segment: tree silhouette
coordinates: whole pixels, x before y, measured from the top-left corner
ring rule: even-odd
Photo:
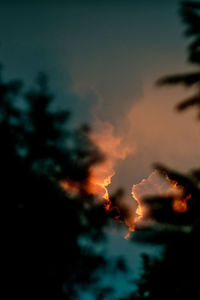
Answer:
[[[106,259],[94,251],[92,243],[103,240],[104,234],[104,228],[107,223],[107,215],[102,204],[98,204],[94,195],[90,194],[86,188],[90,167],[102,161],[103,157],[97,148],[90,140],[88,126],[83,126],[76,131],[70,130],[68,125],[69,111],[55,111],[51,106],[54,96],[49,92],[47,76],[40,74],[35,87],[27,92],[22,91],[23,84],[19,81],[5,81],[0,76],[0,135],[1,139],[0,156],[1,207],[6,208],[29,208],[31,212],[28,217],[23,215],[19,216],[13,214],[4,221],[4,230],[3,249],[6,257],[5,276],[8,277],[7,298],[15,296],[21,299],[26,299],[40,297],[44,299],[77,299],[80,290],[96,284],[100,275],[97,271],[106,268]],[[63,189],[62,182],[66,182],[76,188],[75,192]],[[86,243],[80,242],[84,238]]]
[[[160,244],[164,246],[163,255],[159,258],[143,255],[143,268],[141,277],[138,282],[137,290],[130,295],[127,299],[168,299],[172,298],[179,299],[195,299],[199,298],[200,246],[199,242],[200,226],[200,169],[193,170],[188,174],[181,174],[162,165],[157,165],[156,168],[162,176],[167,177],[170,182],[175,184],[182,189],[182,195],[179,200],[174,196],[144,198],[142,204],[147,207],[149,212],[146,216],[146,220],[150,219],[154,221],[155,227],[142,229],[137,232],[138,239],[151,243]],[[198,69],[200,64],[200,2],[194,2],[184,1],[181,5],[181,15],[187,27],[186,34],[191,37],[191,43],[189,47],[189,61],[197,65]],[[180,102],[177,107],[179,112],[192,106],[198,108],[198,116],[200,117],[200,74],[199,70],[192,73],[181,74],[169,76],[162,78],[158,81],[158,85],[175,84],[181,84],[187,87],[195,87],[197,91],[195,95]],[[172,208],[175,203],[180,206],[184,204],[188,208],[181,212]]]
[[[191,37],[192,40],[189,46],[188,51],[189,53],[188,58],[189,62],[195,64],[199,69],[200,61],[200,52],[199,48],[200,42],[200,19],[199,14],[200,4],[197,2],[190,2],[184,1],[182,5],[181,12],[182,20],[187,24],[187,28],[185,32],[187,36]],[[187,87],[197,86],[197,93],[190,98],[182,101],[177,105],[177,109],[181,111],[191,106],[196,106],[198,109],[198,115],[200,119],[200,74],[199,70],[191,73],[181,74],[172,76],[168,76],[160,79],[158,82],[159,85],[174,84],[181,84]]]

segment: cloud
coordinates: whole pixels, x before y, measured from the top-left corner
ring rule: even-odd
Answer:
[[[130,126],[131,128],[130,139],[134,139],[138,152],[142,149],[146,149],[146,156],[150,163],[159,161],[172,168],[176,168],[181,171],[188,171],[188,169],[196,167],[200,161],[200,151],[199,124],[196,118],[194,110],[179,114],[173,109],[178,100],[190,94],[188,91],[184,93],[181,89],[177,90],[170,88],[161,90],[157,90],[150,88],[144,88],[144,97],[134,105],[132,107],[129,114]]]

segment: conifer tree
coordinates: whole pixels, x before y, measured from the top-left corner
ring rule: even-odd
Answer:
[[[137,290],[128,297],[122,300],[143,299],[155,300],[160,299],[197,299],[200,297],[199,284],[200,260],[200,245],[199,241],[200,231],[200,169],[193,170],[188,174],[181,174],[164,166],[159,164],[157,168],[161,175],[167,177],[172,183],[176,182],[177,186],[182,188],[183,192],[182,199],[178,199],[180,204],[186,202],[187,208],[182,213],[173,210],[173,205],[177,199],[175,196],[167,197],[155,197],[144,199],[142,204],[147,206],[150,212],[147,218],[153,219],[157,224],[154,229],[138,230],[138,239],[148,242],[164,246],[164,251],[160,259],[143,254],[143,268],[141,277],[138,282]],[[185,1],[181,3],[181,15],[186,27],[186,35],[190,37],[191,41],[188,50],[188,61],[196,65],[196,71],[183,74],[174,75],[161,78],[158,82],[159,86],[168,84],[173,85],[181,84],[189,88],[196,88],[196,93],[188,99],[183,100],[176,106],[179,112],[194,106],[198,111],[198,115],[200,118],[200,13],[200,2],[193,2]]]
[[[0,191],[1,207],[9,209],[28,209],[28,219],[23,213],[20,217],[15,214],[4,220],[4,233],[3,248],[6,259],[5,274],[8,279],[7,298],[16,297],[20,299],[40,298],[45,299],[76,299],[81,288],[86,288],[98,281],[97,270],[101,270],[107,265],[104,257],[96,253],[91,245],[95,241],[101,241],[104,236],[104,227],[107,222],[107,216],[104,209],[85,188],[89,174],[89,168],[94,164],[101,162],[102,156],[98,149],[90,140],[88,127],[84,126],[76,131],[71,131],[68,123],[69,111],[56,111],[50,106],[54,99],[49,91],[47,77],[40,73],[35,87],[24,93],[21,81],[5,81],[1,75],[0,80],[0,136],[1,140],[0,155]],[[64,180],[76,186],[76,193],[65,190],[61,184]],[[88,242],[84,245],[80,241],[84,238]]]

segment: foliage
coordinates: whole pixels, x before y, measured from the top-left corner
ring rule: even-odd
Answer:
[[[131,294],[127,299],[149,299],[153,300],[158,299],[171,299],[169,298],[181,299],[185,298],[192,299],[198,299],[200,294],[199,290],[200,250],[199,238],[200,228],[200,169],[193,170],[188,174],[181,174],[162,165],[157,165],[156,167],[160,174],[168,178],[172,183],[176,182],[177,186],[181,187],[183,191],[183,199],[187,199],[187,210],[181,213],[173,210],[173,201],[176,200],[174,196],[168,197],[153,197],[144,200],[144,204],[149,208],[150,214],[146,217],[154,221],[156,227],[138,231],[136,236],[143,241],[164,245],[165,249],[161,258],[157,258],[145,255],[143,257],[143,269],[141,277],[138,282],[137,291]],[[163,78],[158,81],[158,85],[169,84],[182,84],[187,87],[193,87],[197,89],[195,95],[180,102],[176,108],[180,111],[193,106],[197,108],[200,118],[200,74],[199,70],[200,60],[200,3],[184,1],[181,6],[181,15],[187,26],[185,33],[192,39],[189,48],[189,61],[197,66],[197,71],[190,73],[174,75]]]
[[[97,283],[98,278],[97,271],[106,268],[105,258],[95,252],[90,241],[101,241],[104,236],[104,227],[108,221],[104,208],[95,201],[94,196],[89,194],[85,188],[89,174],[89,170],[91,166],[102,161],[102,155],[90,139],[88,126],[84,126],[74,132],[68,128],[69,111],[56,111],[51,108],[53,97],[49,91],[47,77],[41,73],[34,88],[24,92],[20,81],[4,81],[1,75],[0,82],[0,132],[1,142],[0,153],[1,207],[10,209],[19,208],[28,208],[31,212],[29,216],[12,214],[12,218],[7,217],[4,223],[5,238],[4,243],[4,249],[7,257],[5,273],[9,276],[9,285],[13,287],[7,289],[17,297],[25,299],[41,297],[45,299],[76,299],[80,289]],[[60,186],[64,180],[76,187],[75,193],[65,190]],[[86,245],[80,242],[82,237],[87,241]]]

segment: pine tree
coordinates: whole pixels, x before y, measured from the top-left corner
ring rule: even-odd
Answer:
[[[8,216],[3,221],[4,228],[3,251],[6,264],[4,269],[5,275],[8,279],[7,297],[17,297],[21,299],[39,298],[48,299],[75,299],[81,288],[85,288],[97,282],[98,278],[96,271],[102,269],[107,265],[104,257],[95,253],[90,242],[99,241],[104,237],[103,229],[107,222],[107,216],[103,207],[95,201],[94,195],[90,195],[84,187],[88,179],[90,165],[98,163],[102,160],[102,156],[97,148],[90,140],[87,126],[83,127],[75,132],[70,129],[67,122],[69,117],[69,111],[56,111],[50,106],[54,99],[49,91],[47,77],[40,73],[36,86],[27,92],[22,92],[22,83],[18,81],[4,81],[1,75],[0,82],[0,135],[1,139],[0,156],[0,184],[1,207],[9,209],[18,208],[27,208],[32,213],[28,216],[12,214],[12,218]],[[61,185],[62,180],[72,183],[77,187],[76,193],[71,193],[63,189]],[[85,238],[89,245],[84,246],[80,242],[80,238]]]
[[[131,294],[127,299],[147,299],[151,300],[164,299],[196,299],[200,298],[199,283],[200,257],[200,245],[199,241],[200,227],[200,169],[197,169],[188,174],[181,174],[162,165],[157,165],[157,170],[172,182],[176,182],[177,186],[181,187],[183,191],[182,201],[186,200],[187,209],[181,213],[173,210],[173,204],[176,200],[175,196],[167,197],[155,197],[144,199],[142,204],[147,206],[150,212],[147,218],[154,219],[157,224],[155,228],[138,231],[138,238],[151,243],[160,244],[164,246],[164,251],[161,258],[143,255],[143,269],[141,277],[138,282],[137,291]],[[193,106],[197,108],[199,118],[200,116],[200,73],[199,69],[200,63],[200,2],[194,2],[184,1],[181,5],[181,15],[187,27],[185,33],[192,39],[188,49],[189,53],[188,60],[197,66],[197,71],[189,73],[168,76],[157,81],[159,85],[174,84],[174,85],[181,84],[187,87],[195,87],[196,91],[195,95],[188,99],[182,100],[177,106],[178,111],[184,110]]]

